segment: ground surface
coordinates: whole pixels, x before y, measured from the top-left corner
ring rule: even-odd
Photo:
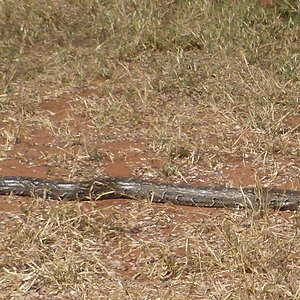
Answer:
[[[2,77],[0,99],[0,171],[2,176],[29,176],[53,179],[84,180],[104,176],[133,177],[199,185],[262,186],[299,190],[300,136],[299,6],[292,1],[278,1],[269,9],[260,8],[251,1],[202,1],[148,1],[132,2],[56,1],[32,1],[0,3],[0,69]],[[92,202],[60,202],[12,196],[0,196],[0,286],[2,299],[270,299],[300,299],[300,237],[299,233],[300,219],[298,212],[256,212],[177,207],[170,205],[155,205],[145,201],[120,200]]]

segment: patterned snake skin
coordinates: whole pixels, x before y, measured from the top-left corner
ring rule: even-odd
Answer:
[[[249,188],[245,189],[218,187],[196,187],[185,185],[178,185],[167,183],[160,183],[144,180],[120,178],[101,178],[90,181],[77,182],[55,181],[39,179],[27,177],[0,177],[0,194],[12,194],[26,196],[32,196],[36,195],[48,199],[77,200],[94,200],[116,198],[147,199],[153,202],[162,203],[172,203],[178,205],[183,205],[204,207],[227,208],[243,208],[247,207],[255,209],[269,207],[274,209],[289,210],[294,210],[298,209],[300,202],[300,192],[296,191],[275,189],[271,190],[264,189],[260,190]]]

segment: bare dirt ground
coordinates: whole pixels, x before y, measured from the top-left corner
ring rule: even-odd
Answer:
[[[12,39],[1,45],[4,63],[1,67],[2,80],[0,100],[0,176],[28,176],[53,179],[84,180],[105,176],[130,177],[207,186],[266,187],[300,190],[299,168],[300,164],[299,59],[299,26],[292,10],[288,18],[282,11],[287,8],[280,2],[267,11],[252,4],[236,4],[236,15],[224,4],[205,1],[206,6],[192,1],[189,5],[170,3],[123,7],[116,2],[101,5],[95,9],[89,0],[84,7],[58,1],[41,8],[33,1],[29,5],[20,1],[21,8],[30,12],[20,18],[18,8],[2,7],[8,23],[14,12],[21,21],[15,32],[21,36],[15,45]],[[152,204],[148,201],[114,200],[83,202],[46,201],[39,198],[27,198],[11,195],[0,197],[0,277],[1,299],[248,299],[300,299],[300,232],[299,212],[222,210]],[[30,25],[27,16],[43,16],[43,27]],[[167,20],[173,25],[161,27],[157,20]],[[96,20],[103,25],[98,28],[89,26]],[[215,20],[212,26],[209,16]]]

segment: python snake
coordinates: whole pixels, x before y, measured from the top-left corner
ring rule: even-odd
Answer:
[[[27,177],[14,177],[0,177],[0,194],[4,195],[12,194],[26,196],[38,196],[47,199],[70,200],[93,200],[117,198],[148,199],[153,202],[160,203],[172,203],[178,205],[221,208],[243,208],[247,207],[255,209],[271,207],[269,208],[284,210],[297,210],[300,204],[300,192],[298,191],[275,189],[259,189],[249,188],[241,189],[237,188],[215,187],[196,187],[185,185],[177,185],[169,183],[161,183],[145,180],[122,178],[101,178],[89,181],[76,182],[66,181],[56,181]]]

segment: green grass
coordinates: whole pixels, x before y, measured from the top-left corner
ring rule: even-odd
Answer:
[[[299,80],[299,42],[299,8],[293,1],[278,8],[278,11],[260,9],[251,1],[243,1],[234,5],[234,12],[231,4],[224,2],[204,1],[200,3],[196,1],[142,1],[136,2],[126,1],[121,4],[117,1],[6,1],[1,4],[1,70],[3,78],[2,89],[7,91],[16,80],[35,80],[44,74],[51,79],[59,80],[61,84],[78,84],[83,81],[92,80],[102,76],[107,76],[107,65],[110,60],[136,60],[141,55],[150,55],[158,52],[177,53],[181,51],[200,51],[209,55],[242,56],[252,65],[257,65],[288,80]],[[61,75],[58,79],[58,70]]]

